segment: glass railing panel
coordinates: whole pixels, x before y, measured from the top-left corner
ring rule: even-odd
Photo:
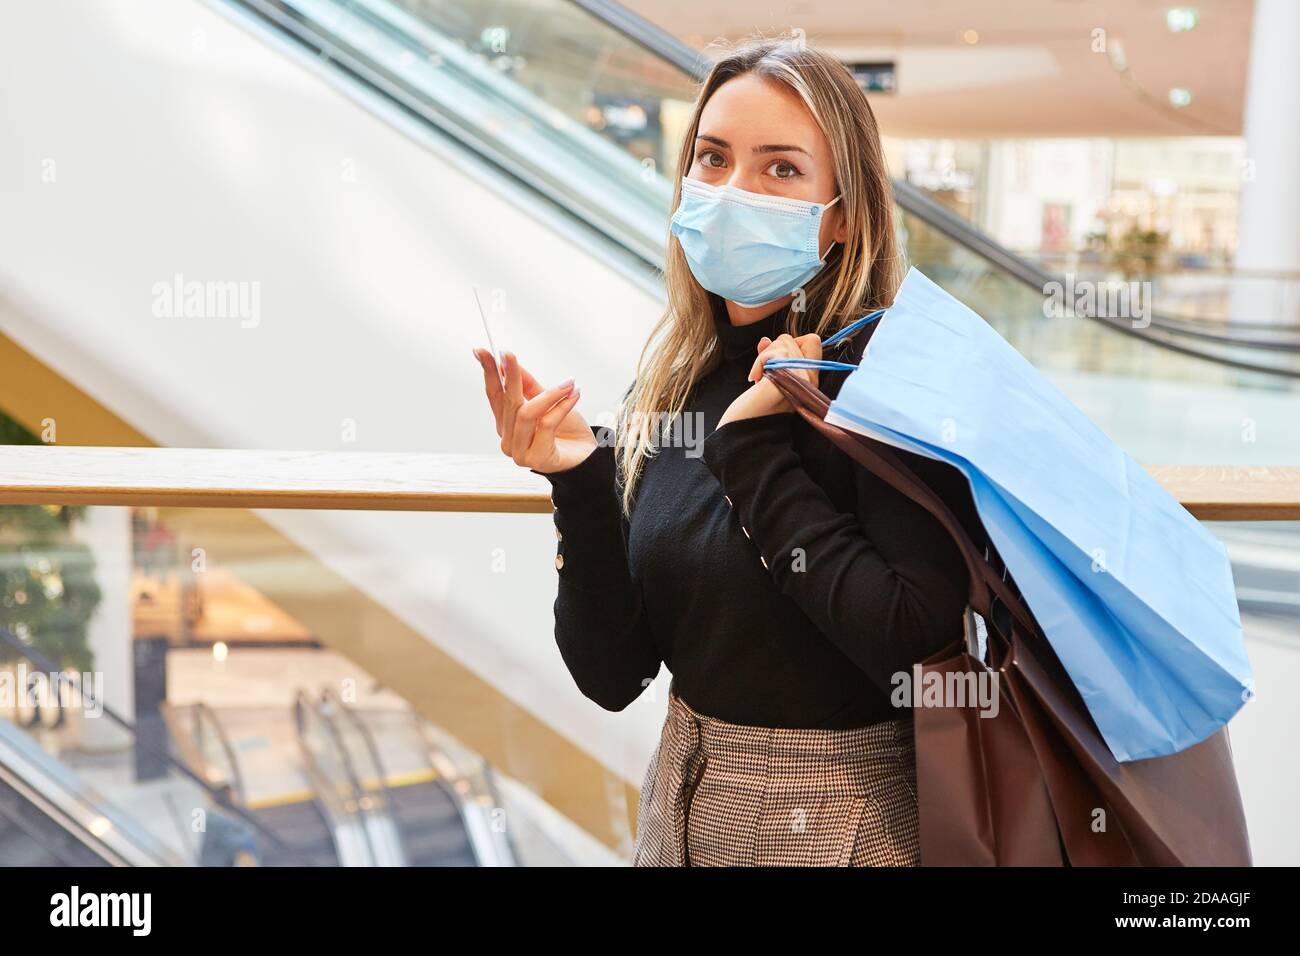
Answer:
[[[32,569],[22,586],[8,574],[4,621],[25,653],[57,660],[100,694],[127,726],[74,707],[17,703],[0,714],[29,745],[51,761],[57,778],[115,832],[137,831],[161,861],[179,865],[393,865],[617,864],[630,853],[636,775],[594,757],[569,731],[600,751],[600,735],[572,719],[592,711],[565,675],[550,638],[553,535],[545,515],[440,515],[346,512],[263,513],[94,506],[67,513],[65,533],[14,531],[0,543],[0,562]],[[522,556],[503,601],[501,574],[463,559],[488,533]],[[50,611],[24,595],[32,581],[68,602]],[[16,674],[23,656],[5,656],[0,681]],[[6,528],[17,529],[21,509],[0,506]],[[97,614],[91,594],[120,611],[111,618]],[[651,716],[628,739],[654,734]],[[556,692],[537,693],[539,669]],[[476,647],[493,658],[466,666]],[[484,619],[476,609],[496,604],[499,612]]]

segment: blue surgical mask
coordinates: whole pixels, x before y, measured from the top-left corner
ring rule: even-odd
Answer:
[[[687,177],[682,179],[680,204],[671,221],[671,230],[680,243],[691,272],[703,288],[733,302],[752,308],[784,297],[814,277],[825,264],[818,251],[822,213],[841,198],[825,204],[753,193],[730,186],[714,186]]]

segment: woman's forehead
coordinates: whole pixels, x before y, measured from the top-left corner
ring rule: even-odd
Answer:
[[[702,110],[698,133],[723,139],[734,147],[749,148],[762,145],[783,144],[798,146],[810,152],[825,145],[825,138],[814,118],[798,94],[779,81],[754,74],[748,74],[728,80],[714,92]]]

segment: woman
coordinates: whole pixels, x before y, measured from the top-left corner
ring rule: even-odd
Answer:
[[[915,865],[919,858],[911,714],[891,704],[892,677],[960,637],[966,573],[954,545],[929,515],[842,455],[796,416],[762,369],[772,358],[821,357],[823,338],[891,302],[900,272],[888,178],[872,110],[849,72],[830,56],[781,39],[747,42],[718,61],[703,85],[682,150],[666,262],[667,309],[646,346],[613,432],[590,428],[575,409],[580,393],[572,381],[544,388],[508,353],[503,357],[504,387],[491,355],[476,349],[504,453],[551,481],[559,541],[555,639],[580,691],[606,709],[621,710],[640,695],[665,663],[671,672],[668,715],[640,795],[635,865]],[[908,458],[960,510],[970,506],[953,474],[914,456]],[[828,357],[858,361],[869,327],[848,338]],[[799,372],[833,396],[845,376]]]

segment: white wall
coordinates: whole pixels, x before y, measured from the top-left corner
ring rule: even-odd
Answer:
[[[438,153],[417,144],[342,95],[329,82],[197,0],[65,0],[55,3],[5,3],[0,43],[6,78],[0,89],[0,290],[2,331],[155,440],[170,446],[491,452],[497,447],[471,348],[482,340],[470,286],[503,290],[516,349],[544,381],[575,375],[588,412],[611,408],[630,380],[636,352],[659,308],[651,293]],[[549,517],[483,518],[280,512],[269,517],[508,694],[639,783],[659,718],[606,714],[577,694],[551,637],[555,542]],[[187,279],[260,283],[260,323],[245,329],[237,318],[155,318],[153,287],[179,273]],[[509,575],[492,575],[483,553],[499,546],[509,554]],[[342,440],[346,420],[356,422],[355,442]]]

